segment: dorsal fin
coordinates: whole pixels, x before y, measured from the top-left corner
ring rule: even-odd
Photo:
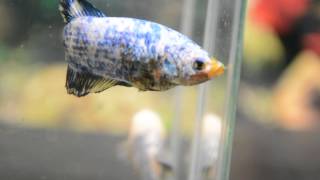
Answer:
[[[107,16],[102,12],[96,8],[86,0],[60,0],[59,10],[60,10],[61,15],[66,23],[69,23],[73,18],[86,16],[105,17]]]
[[[122,83],[118,81],[117,80],[109,79],[95,75],[92,74],[88,72],[78,72],[74,70],[69,66],[67,71],[66,86],[68,93],[80,97],[85,96],[90,93],[98,93],[116,85],[120,85]]]

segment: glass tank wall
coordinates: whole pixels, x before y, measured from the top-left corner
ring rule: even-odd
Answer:
[[[1,159],[0,179],[66,179],[70,180],[89,179],[185,179],[193,180],[200,179],[214,179],[225,180],[229,179],[230,163],[241,62],[243,24],[247,0],[121,0],[89,0],[109,16],[138,18],[157,22],[179,31],[188,36],[205,49],[214,57],[224,63],[226,67],[225,74],[201,85],[175,88],[164,92],[141,92],[134,88],[122,87],[113,87],[101,93],[79,98],[67,94],[65,86],[67,64],[64,59],[64,51],[62,41],[62,31],[64,24],[58,9],[58,1],[46,0],[25,1],[17,0],[1,0],[0,5],[0,155]]]

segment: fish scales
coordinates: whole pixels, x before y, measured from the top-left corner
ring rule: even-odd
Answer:
[[[130,82],[135,78],[134,73],[138,78],[141,73],[150,73],[154,69],[161,69],[164,63],[169,64],[174,64],[177,66],[182,66],[184,65],[172,60],[178,56],[182,51],[186,50],[185,46],[197,46],[196,44],[180,34],[168,28],[158,24],[129,18],[104,18],[82,17],[74,20],[65,27],[64,34],[65,44],[67,59],[71,65],[98,75],[120,79]],[[165,69],[173,76],[177,76],[176,70],[173,67]],[[167,76],[161,78],[169,78],[168,74]]]
[[[166,90],[178,85],[184,85],[186,86],[199,84],[223,73],[224,69],[223,64],[213,58],[210,58],[207,52],[186,36],[168,27],[157,23],[144,20],[124,17],[108,17],[102,12],[85,0],[60,0],[60,5],[59,9],[66,24],[63,35],[63,42],[65,49],[65,56],[69,65],[66,85],[68,92],[77,96],[83,96],[93,92],[100,92],[116,85],[120,85],[129,87],[132,86],[142,90],[161,91]]]

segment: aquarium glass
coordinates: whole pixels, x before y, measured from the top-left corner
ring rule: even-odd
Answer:
[[[242,54],[242,39],[246,0],[107,0],[87,0],[108,16],[137,18],[157,22],[183,33],[206,50],[214,57],[225,64],[226,69],[225,73],[209,82],[194,86],[179,86],[163,92],[151,91],[140,91],[135,88],[120,86],[113,87],[105,91],[79,98],[68,94],[65,87],[67,66],[62,38],[64,23],[60,15],[58,0],[35,0],[31,1],[13,0],[0,0],[0,7],[0,163],[0,179],[39,179],[43,180],[64,179],[72,180],[87,179],[170,179],[181,180],[212,179],[225,180],[229,179],[233,134],[235,123]]]

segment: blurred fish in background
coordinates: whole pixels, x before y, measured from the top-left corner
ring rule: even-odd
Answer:
[[[132,162],[135,169],[140,175],[142,180],[160,180],[164,172],[164,167],[159,159],[164,147],[164,143],[165,131],[160,118],[157,114],[152,111],[148,110],[142,110],[135,114],[132,120],[130,128],[127,142],[127,146],[129,158]]]
[[[164,147],[165,136],[164,135],[164,131],[160,117],[155,113],[149,110],[142,110],[134,115],[130,128],[127,142],[122,147],[121,151],[126,150],[128,155],[124,154],[123,159],[129,159],[133,164],[136,171],[140,174],[142,179],[148,180],[159,179],[169,179],[173,177],[173,169],[170,154]],[[200,166],[205,179],[212,179],[216,174],[219,146],[222,128],[221,119],[218,115],[212,114],[208,114],[203,118],[201,141],[201,162]],[[190,156],[184,157],[189,161]]]
[[[205,175],[204,177],[207,179],[212,179],[215,177],[216,173],[217,164],[219,148],[220,141],[222,129],[222,121],[220,117],[218,115],[214,114],[206,114],[203,121],[202,134],[202,138],[201,150],[202,148],[201,155],[202,159],[201,163],[202,169]]]

